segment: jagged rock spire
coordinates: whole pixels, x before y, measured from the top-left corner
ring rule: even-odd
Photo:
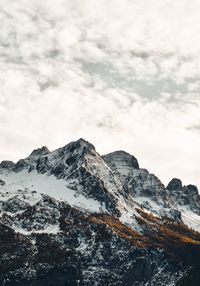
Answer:
[[[181,180],[177,178],[173,178],[169,183],[167,186],[167,189],[171,191],[176,190],[181,190],[183,186],[182,187],[182,183]]]
[[[41,148],[34,149],[30,155],[28,156],[31,157],[45,155],[51,152],[49,150],[46,146],[42,146]]]

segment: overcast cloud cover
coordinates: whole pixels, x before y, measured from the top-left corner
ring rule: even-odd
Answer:
[[[194,183],[200,187],[199,165],[200,161],[200,11],[200,0],[55,0],[0,0],[0,145],[0,160],[7,159],[17,160],[28,155],[33,149],[46,144],[50,149],[54,149],[82,136],[94,144],[99,152],[104,153],[118,149],[124,149],[136,156],[141,166],[147,168],[161,178],[166,184],[173,176],[180,177],[185,183]]]

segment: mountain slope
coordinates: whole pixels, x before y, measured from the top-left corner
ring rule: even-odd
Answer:
[[[52,152],[45,147],[34,150],[28,157],[17,162],[3,161],[0,165],[0,226],[1,230],[0,241],[1,264],[0,277],[1,285],[139,285],[195,285],[198,278],[200,257],[200,234],[196,231],[200,230],[200,197],[197,189],[194,185],[182,186],[181,180],[173,179],[166,188],[159,179],[145,169],[140,168],[137,159],[133,156],[123,151],[118,151],[102,156],[98,154],[93,145],[82,138]]]

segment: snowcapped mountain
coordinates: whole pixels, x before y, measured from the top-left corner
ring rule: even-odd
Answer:
[[[28,157],[17,162],[4,161],[0,163],[0,254],[0,285],[118,285],[198,285],[200,261],[200,208],[200,196],[196,187],[192,185],[182,186],[182,182],[178,179],[173,178],[166,188],[156,176],[139,167],[139,163],[135,157],[123,151],[118,151],[102,156],[96,151],[94,146],[82,138],[63,147],[51,152],[45,147],[34,150]]]

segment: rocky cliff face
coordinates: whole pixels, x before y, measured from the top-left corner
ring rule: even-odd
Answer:
[[[0,285],[98,285],[198,285],[200,265],[200,197],[197,189],[194,185],[182,186],[180,179],[173,179],[166,188],[157,177],[146,170],[140,168],[137,159],[133,156],[123,151],[118,151],[102,156],[97,153],[94,146],[82,138],[52,152],[45,147],[34,150],[28,157],[17,162],[3,161],[0,166]]]

